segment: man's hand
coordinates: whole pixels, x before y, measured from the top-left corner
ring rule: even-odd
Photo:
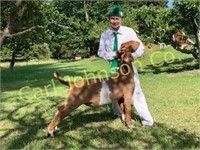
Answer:
[[[116,52],[116,58],[121,58],[121,56],[124,52],[120,50]]]
[[[120,52],[123,53],[124,53],[124,52],[126,49],[125,44],[122,44],[120,48]]]
[[[121,58],[122,55],[126,49],[126,48],[123,43],[120,48],[116,53],[116,57],[114,58]]]
[[[126,51],[126,48],[124,44],[122,44],[120,48],[116,53],[115,59],[116,58],[121,58],[122,54]]]

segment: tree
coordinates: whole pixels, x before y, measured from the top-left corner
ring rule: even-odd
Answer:
[[[174,6],[171,13],[171,16],[168,17],[172,17],[174,18],[170,21],[170,25],[174,28],[172,28],[172,33],[178,31],[185,32],[187,37],[184,38],[189,38],[193,40],[194,44],[193,45],[189,47],[181,48],[179,46],[178,47],[176,42],[172,42],[173,47],[177,50],[183,52],[183,53],[192,54],[194,58],[199,59],[199,63],[200,61],[200,17],[199,19],[200,13],[200,5],[198,0],[175,0],[174,2]]]
[[[1,13],[3,17],[2,21],[1,22],[1,27],[0,46],[1,48],[5,40],[5,39],[9,37],[11,39],[13,39],[7,42],[7,46],[9,45],[13,45],[12,50],[12,57],[10,65],[10,69],[13,70],[13,66],[14,68],[16,54],[22,49],[27,46],[27,44],[23,45],[23,44],[28,42],[21,42],[23,41],[23,36],[21,35],[24,35],[38,28],[42,29],[45,27],[38,24],[40,24],[44,22],[43,18],[41,16],[42,12],[40,8],[42,2],[38,1],[32,1],[30,2],[19,0],[16,1],[8,1],[10,2],[5,1],[1,2]],[[27,35],[26,35],[26,39],[29,36]]]
[[[170,12],[170,10],[166,8],[154,6],[151,7],[143,6],[139,8],[134,10],[130,10],[134,16],[135,17],[130,19],[134,20],[137,25],[137,30],[141,36],[142,41],[147,44],[152,43],[160,43],[164,42],[165,38],[166,38],[166,34],[168,30],[168,25],[169,27],[167,20],[168,22],[167,16]],[[132,14],[131,16],[133,16]]]
[[[1,13],[3,17],[1,18],[3,18],[1,22],[1,31],[0,42],[0,46],[1,48],[4,41],[7,37],[13,37],[25,34],[26,33],[34,30],[37,28],[44,28],[44,26],[40,26],[38,22],[40,22],[44,21],[42,17],[41,18],[42,13],[40,7],[42,3],[43,2],[38,1],[34,1],[28,2],[20,0],[15,0],[17,1],[12,1],[6,2],[8,1],[2,1],[1,4]]]
[[[52,36],[51,44],[50,44],[52,49],[54,49],[54,50],[53,54],[55,58],[61,58],[61,55],[66,57],[69,53],[72,54],[82,56],[84,57],[96,54],[97,48],[97,39],[99,40],[100,32],[97,38],[94,38],[95,36],[91,35],[91,31],[93,33],[94,26],[104,19],[106,23],[107,16],[106,15],[108,11],[108,8],[112,2],[100,1],[58,1],[52,1],[51,6],[47,11],[49,11],[49,20],[53,19],[56,21],[70,25],[71,28],[68,30],[59,30],[56,28],[51,28],[50,32],[48,33]],[[73,52],[68,52],[71,51]]]
[[[20,53],[23,54],[24,48],[28,49],[35,44],[43,44],[40,42],[46,42],[44,41],[48,39],[47,31],[46,29],[50,26],[55,25],[60,28],[64,28],[67,29],[70,27],[59,24],[53,20],[49,20],[45,16],[45,11],[44,4],[48,3],[49,2],[35,1],[27,1],[18,0],[14,1],[8,1],[10,2],[5,1],[1,2],[1,12],[2,16],[1,25],[0,48],[3,44],[4,43],[6,47],[10,47],[12,52],[12,56],[10,65],[10,69],[13,70],[16,55]],[[5,39],[7,39],[6,42],[5,44]]]
[[[42,44],[35,44],[29,48],[32,50],[27,51],[25,54],[26,59],[29,60],[33,58],[37,58],[38,60],[43,59],[49,59],[51,55],[50,48],[49,50],[49,45],[46,43]]]

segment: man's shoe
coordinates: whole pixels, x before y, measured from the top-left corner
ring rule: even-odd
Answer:
[[[151,128],[153,126],[151,125],[142,125],[143,128]]]
[[[142,126],[145,127],[152,127],[154,122],[152,121],[148,121],[142,120],[144,121],[141,121]]]

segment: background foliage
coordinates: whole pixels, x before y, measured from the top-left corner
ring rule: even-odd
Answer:
[[[14,1],[1,1],[1,12],[2,16],[1,23],[1,46],[3,50],[1,53],[1,60],[11,60],[11,67],[13,67],[15,60],[24,60],[31,59],[33,53],[36,53],[37,46],[46,43],[48,48],[46,53],[40,52],[38,53],[43,56],[36,55],[37,59],[48,59],[50,57],[58,59],[74,59],[76,56],[89,57],[97,54],[100,35],[102,31],[109,27],[107,15],[109,9],[114,5],[120,5],[124,8],[125,16],[123,24],[132,28],[136,31],[141,39],[146,45],[154,43],[158,44],[163,43],[173,45],[172,34],[177,31],[184,31],[194,40],[195,44],[192,49],[186,50],[179,50],[185,53],[192,54],[196,58],[198,58],[199,34],[199,12],[200,8],[198,0],[175,0],[172,10],[166,7],[167,0],[133,1],[55,1],[22,1],[18,0]]]

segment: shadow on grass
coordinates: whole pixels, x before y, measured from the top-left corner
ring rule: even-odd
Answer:
[[[77,138],[70,134],[66,134],[64,133],[68,131],[63,131],[59,133],[60,134],[56,136],[65,144],[62,145],[68,145],[69,147],[66,148],[73,148],[73,146],[70,146],[70,140],[66,140],[66,139],[70,139],[76,143],[82,143],[79,148],[92,148],[97,149],[102,148],[109,149],[107,148],[128,149],[138,149],[139,145],[143,145],[141,149],[152,149],[156,147],[160,149],[183,149],[198,148],[198,140],[197,135],[189,133],[186,131],[177,131],[176,129],[167,127],[165,124],[155,123],[154,126],[148,129],[140,128],[142,127],[137,127],[131,131],[127,131],[127,129],[121,130],[123,129],[118,129],[108,126],[104,125],[97,127],[91,128],[93,127],[84,127],[84,129],[83,130],[77,129],[82,136]],[[90,141],[95,139],[104,142],[106,142],[99,145],[93,144]],[[94,114],[94,117],[96,117],[96,114]],[[82,122],[83,125],[86,122]],[[72,130],[76,130],[74,127]],[[90,132],[85,132],[85,131],[89,131]],[[78,122],[74,122],[74,124],[76,123]],[[61,147],[64,148],[66,147]]]
[[[192,70],[199,69],[199,65],[196,61],[195,63],[193,58],[186,58],[184,59],[180,59],[182,60],[176,59],[172,62],[168,63],[167,62],[163,60],[162,62],[156,64],[152,64],[148,65],[144,68],[142,69],[145,71],[138,71],[141,73],[152,73],[156,74],[163,73],[175,73],[184,71],[188,71]]]
[[[38,102],[33,102],[21,104],[18,105],[11,111],[4,109],[2,111],[4,118],[1,117],[1,120],[6,120],[15,124],[14,128],[11,129],[4,127],[1,130],[2,133],[0,138],[3,144],[3,147],[7,149],[16,149],[27,148],[32,142],[33,146],[35,141],[43,149],[58,149],[58,147],[62,149],[70,149],[68,148],[77,149],[90,148],[94,149],[105,148],[119,149],[123,148],[128,149],[138,149],[138,145],[142,145],[142,149],[151,149],[155,148],[164,149],[181,149],[198,148],[198,138],[196,134],[192,134],[185,130],[183,131],[179,131],[174,128],[169,128],[166,124],[156,123],[153,127],[149,128],[143,128],[136,124],[136,128],[132,130],[127,129],[126,127],[117,129],[114,125],[109,125],[113,123],[112,114],[109,107],[107,106],[93,108],[88,106],[84,111],[78,110],[72,113],[72,115],[61,122],[59,126],[60,128],[55,138],[46,138],[46,129],[50,120],[51,120],[49,116],[53,117],[52,112],[56,112],[55,107],[59,104],[55,100],[55,98],[48,98],[41,106]],[[40,108],[46,108],[45,111]],[[56,99],[61,99],[58,96]],[[30,109],[33,111],[28,111]],[[69,132],[74,132],[73,134]],[[25,110],[25,114],[23,110]]]
[[[53,77],[53,71],[57,71],[63,76],[76,77],[74,76],[84,77],[84,71],[88,71],[90,66],[84,66],[84,60],[82,64],[79,60],[76,64],[76,62],[61,63],[47,64],[42,64],[23,66],[16,67],[14,72],[12,73],[7,69],[2,69],[2,92],[9,91],[18,90],[23,87],[28,86],[30,86],[30,88],[43,87],[47,85],[51,84]],[[195,60],[192,58],[186,58],[184,59],[175,59],[173,62],[169,63],[163,60],[162,62],[155,64],[150,64],[146,66],[143,70],[139,70],[140,73],[152,73],[156,74],[163,73],[172,73],[185,71],[190,70],[198,69],[198,67],[199,67],[197,62],[192,62]],[[99,59],[91,59],[92,64],[97,65],[99,64]],[[91,73],[95,74],[99,71],[97,66],[96,71],[88,72],[87,73]]]
[[[64,100],[64,98],[62,97],[54,97],[50,99],[50,97],[46,102],[48,103],[37,101],[39,100],[33,101],[21,101],[23,100],[18,101],[17,96],[16,98],[17,104],[14,105],[16,105],[14,109],[10,110],[11,109],[4,106],[6,105],[1,104],[1,115],[0,119],[1,121],[6,120],[8,120],[12,122],[13,123],[17,123],[18,125],[19,126],[15,129],[22,129],[25,131],[26,128],[31,126],[33,127],[35,126],[36,128],[35,124],[39,124],[45,122],[44,118],[41,116],[48,111],[53,107],[57,107],[58,103]],[[5,132],[7,133],[1,136],[0,135],[0,139],[1,139],[12,133],[13,132]],[[10,99],[14,99],[11,97],[9,97],[9,99],[5,100],[5,97],[3,101],[8,101],[8,102],[13,103],[13,100],[10,101]],[[29,128],[30,130],[34,130],[33,128]],[[6,126],[5,128],[7,128]]]
[[[17,90],[19,90],[25,86],[29,86],[30,88],[34,88],[48,86],[46,85],[52,84],[53,74],[56,71],[60,73],[63,77],[66,76],[67,78],[66,80],[70,79],[73,82],[75,78],[73,77],[83,77],[92,73],[93,74],[97,74],[98,70],[94,72],[92,71],[88,71],[88,68],[86,68],[82,65],[81,64],[77,64],[72,66],[68,66],[67,64],[57,63],[59,64],[45,64],[33,65],[27,66],[17,67],[14,72],[11,73],[8,69],[2,69],[2,92]]]

